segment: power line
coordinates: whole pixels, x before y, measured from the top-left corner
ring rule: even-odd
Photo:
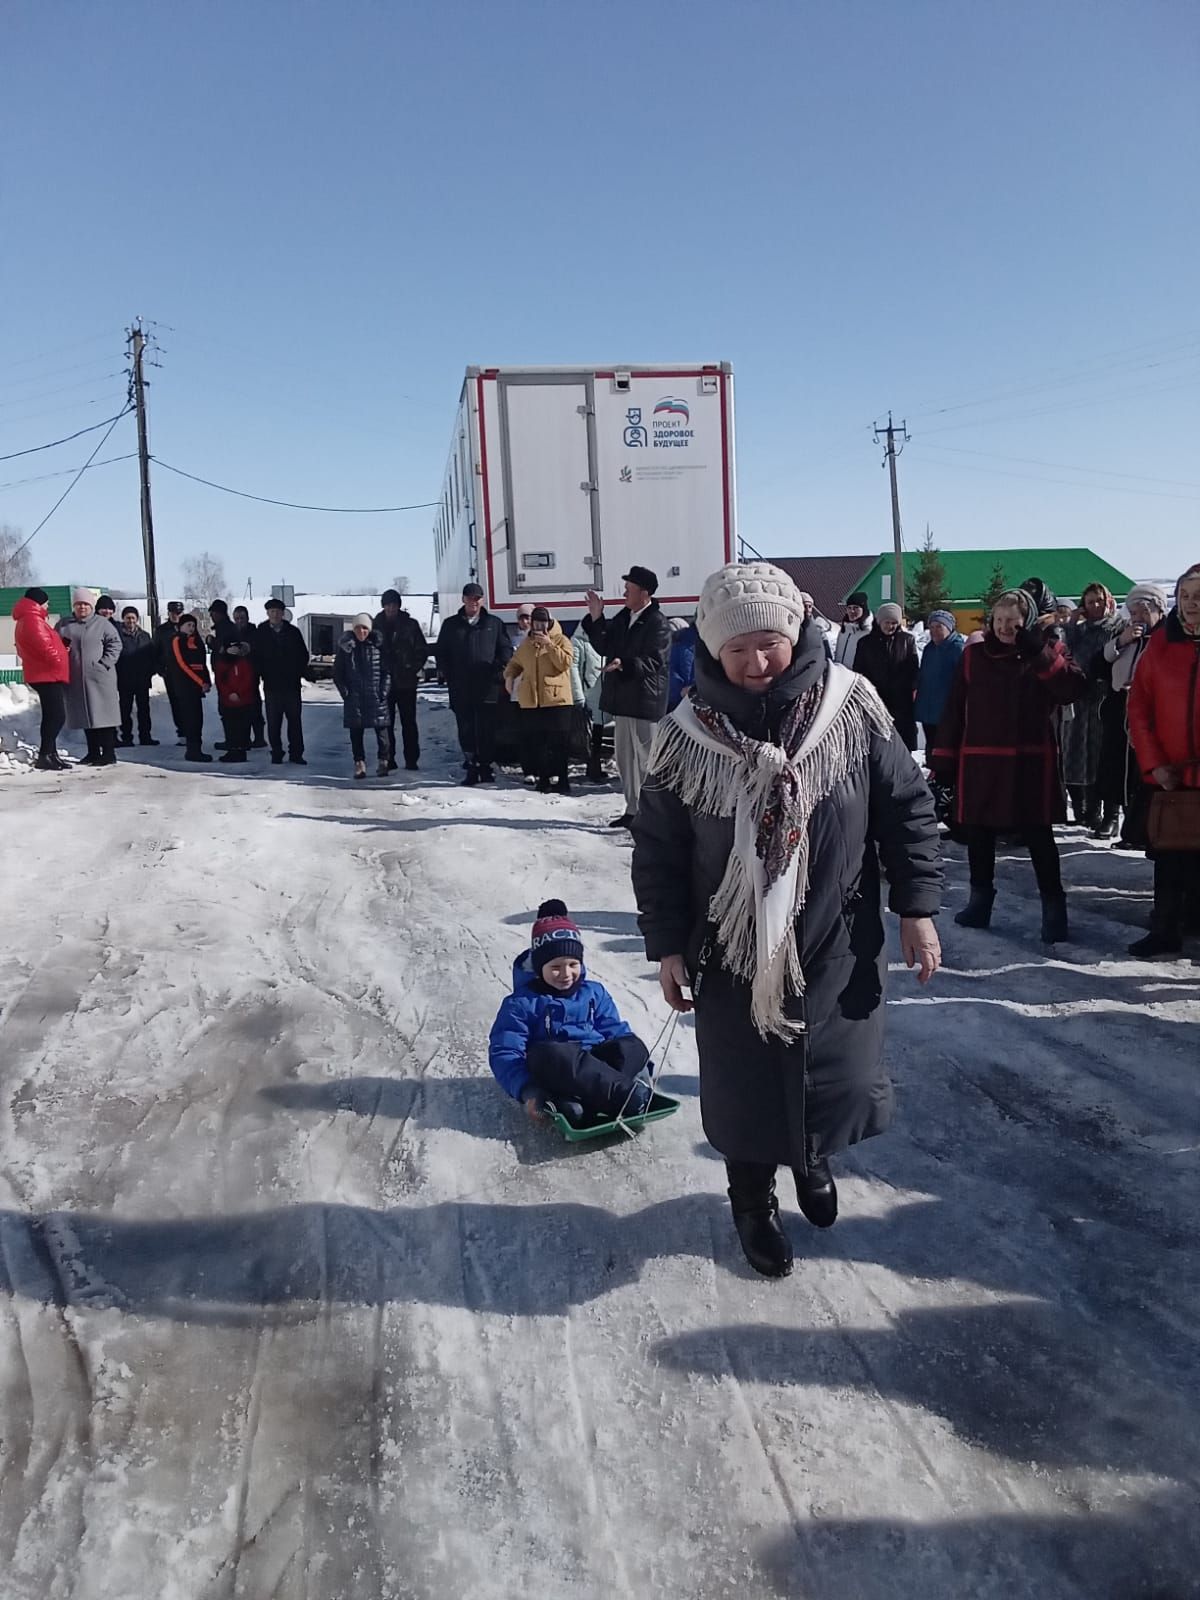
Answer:
[[[34,374],[10,381],[5,379],[0,385],[5,390],[23,387],[74,372],[92,369],[100,365],[109,365],[112,357],[104,355],[83,363],[74,363],[58,368]]]
[[[24,551],[59,508],[89,468],[122,417],[128,413],[128,409],[111,419],[108,429],[93,451],[91,456],[80,469],[51,509],[24,542],[11,554],[14,557]]]
[[[41,361],[45,356],[65,353],[97,343],[112,336],[110,330],[88,338],[54,347],[23,358],[7,359],[0,363],[4,367],[22,366]]]
[[[115,377],[125,376],[123,369],[117,369],[108,373],[57,387],[47,391],[22,396],[5,401],[0,401],[0,407],[7,407],[34,402],[44,398],[49,398],[61,393],[68,392],[106,382]]]
[[[1113,391],[1105,395],[1067,400],[1032,410],[929,428],[921,430],[920,437],[924,438],[949,431],[977,428],[988,428],[1004,423],[1031,420],[1042,416],[1123,401],[1147,394],[1160,394],[1194,386],[1200,379],[1200,372],[1181,380],[1177,379],[1169,383],[1145,385],[1130,389]]]
[[[1164,491],[1131,488],[1119,485],[1080,482],[1076,480],[1046,477],[979,465],[973,463],[949,462],[923,457],[918,448],[918,456],[925,464],[998,476],[1002,476],[1046,484],[1055,484],[1074,488],[1078,490],[1121,493],[1154,498],[1168,498],[1195,503],[1200,502],[1200,496],[1176,494]]]
[[[180,469],[155,456],[150,456],[156,465],[179,476],[229,494],[254,501],[287,508],[336,514],[388,514],[436,507],[440,502],[428,502],[397,506],[377,507],[332,507],[290,502],[241,491]]]
[[[70,475],[80,469],[75,467],[29,477],[25,479],[0,483],[0,490],[9,489]],[[134,451],[121,455],[92,463],[91,469],[94,470],[103,466],[135,458],[138,452]]]
[[[0,462],[25,456],[52,448],[104,427],[109,423],[114,424],[131,410],[132,406],[127,404],[123,409],[111,418],[80,430],[68,436],[37,446],[0,456]]]
[[[960,447],[930,444],[924,448],[983,457],[988,459],[1035,465],[1055,470],[1065,470],[1073,472],[1097,474],[1103,476],[1125,478],[1146,482],[1200,489],[1200,482],[1188,480],[1176,480],[1142,474],[1130,473],[1092,467],[1080,467],[1068,464],[1047,461],[1036,458],[1026,458]]]

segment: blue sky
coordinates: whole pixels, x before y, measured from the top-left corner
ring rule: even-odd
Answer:
[[[737,373],[740,531],[764,553],[876,551],[891,543],[887,482],[868,426],[891,407],[914,434],[901,463],[901,503],[910,547],[930,524],[944,548],[1088,544],[1135,576],[1170,575],[1200,556],[1200,194],[1200,11],[1186,0],[1097,3],[642,3],[340,4],[9,4],[0,81],[0,456],[107,418],[120,405],[123,331],[134,314],[156,320],[163,353],[151,396],[152,450],[167,463],[265,496],[334,505],[396,505],[436,498],[462,372],[467,363],[730,359]],[[285,579],[310,590],[433,576],[429,511],[370,518],[284,511],[232,498],[156,470],[154,490],[163,589],[176,587],[180,561],[206,547],[224,559],[234,593]],[[90,471],[33,544],[41,578],[140,584],[136,462]],[[70,479],[0,488],[0,520],[31,531]],[[99,433],[0,465],[0,483],[80,465]],[[101,458],[135,448],[126,419]]]

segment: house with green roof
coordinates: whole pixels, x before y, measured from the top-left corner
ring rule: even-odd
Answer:
[[[962,551],[940,550],[940,558],[946,574],[949,606],[958,620],[961,631],[969,632],[982,624],[984,596],[991,587],[994,572],[999,566],[1009,587],[1015,587],[1031,577],[1039,577],[1062,599],[1077,602],[1089,583],[1102,582],[1121,602],[1133,585],[1133,580],[1087,548],[979,550]],[[866,592],[873,612],[882,603],[898,600],[903,606],[905,597],[895,595],[895,556],[891,550],[882,554],[849,592]],[[918,552],[906,552],[905,575],[909,580],[919,559]]]

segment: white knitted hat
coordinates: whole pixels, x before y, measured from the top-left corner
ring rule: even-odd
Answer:
[[[355,628],[361,626],[365,626],[369,629],[373,629],[374,625],[373,618],[365,612],[355,615],[351,622],[351,628]]]
[[[75,587],[72,591],[72,605],[83,603],[94,605],[99,596],[99,591],[93,588],[85,587]]]
[[[731,639],[744,634],[773,631],[783,634],[794,644],[797,640],[805,619],[804,603],[796,586],[784,571],[766,562],[731,564],[712,574],[706,581],[696,614],[697,629],[706,648],[714,658]]]

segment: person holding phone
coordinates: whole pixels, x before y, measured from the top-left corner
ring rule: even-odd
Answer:
[[[505,667],[505,682],[510,685],[519,681],[517,697],[528,757],[536,763],[538,793],[570,793],[568,762],[573,700],[571,677],[573,647],[546,607],[538,605],[532,609],[529,632]]]

